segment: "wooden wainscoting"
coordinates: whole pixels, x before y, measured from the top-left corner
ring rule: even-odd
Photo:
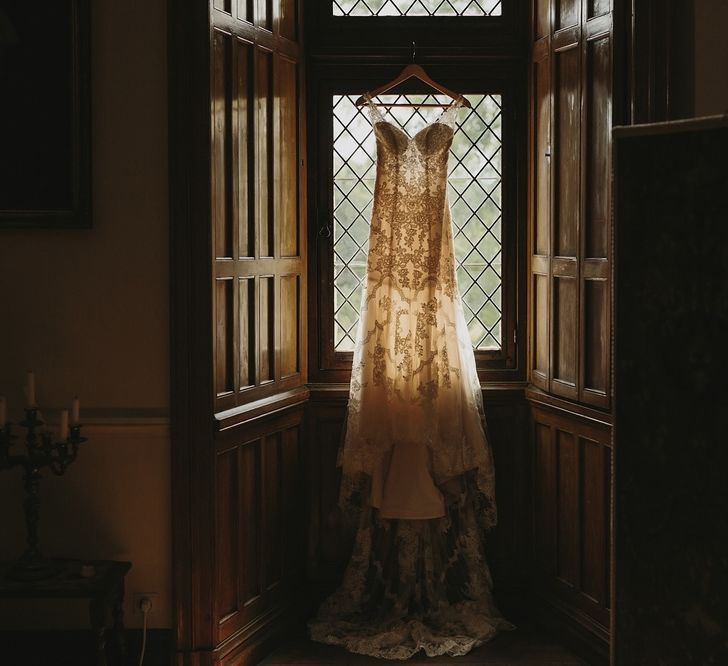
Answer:
[[[499,523],[490,535],[489,562],[492,569],[498,597],[506,611],[518,612],[530,560],[530,463],[528,445],[528,415],[521,385],[511,387],[493,386],[484,390],[484,396],[489,438],[493,447],[495,460]],[[345,421],[348,396],[348,385],[312,385],[308,405],[309,459],[308,463],[309,483],[308,571],[311,588],[310,603],[312,609],[320,598],[337,584],[350,553],[352,535],[344,532],[338,505],[340,473],[336,463]]]
[[[528,390],[527,395],[531,404],[534,489],[533,532],[534,554],[534,588],[542,607],[544,620],[551,615],[551,625],[560,624],[582,642],[599,661],[606,661],[608,650],[611,600],[610,589],[611,433],[611,419],[603,413],[586,408],[580,408],[535,390]]]
[[[305,476],[301,472],[304,467],[304,406],[300,403],[284,410],[274,417],[265,417],[220,432],[216,441],[214,532],[216,560],[214,623],[215,641],[215,659],[227,666],[254,663],[255,649],[251,650],[285,614],[290,612],[301,593],[305,560],[301,555],[305,542]]]
[[[307,566],[308,579],[313,591],[310,612],[314,609],[317,600],[337,583],[348,559],[351,543],[344,531],[338,504],[339,485],[341,475],[337,463],[338,451],[344,428],[348,398],[348,384],[312,385],[308,408],[307,422],[308,444],[308,500],[309,512]]]

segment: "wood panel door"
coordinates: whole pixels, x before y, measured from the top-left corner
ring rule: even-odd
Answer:
[[[606,409],[610,408],[609,364],[610,165],[614,78],[612,1],[608,0],[535,0],[533,5],[531,75],[531,184],[530,379],[534,385],[560,397]]]
[[[534,583],[544,607],[543,619],[572,634],[599,664],[606,660],[610,627],[611,459],[610,313],[611,211],[611,126],[624,108],[614,102],[615,90],[621,90],[620,64],[614,42],[621,38],[614,26],[623,24],[622,3],[611,0],[534,0],[532,6],[531,60],[530,185],[529,377],[532,388],[526,392],[532,406]]]
[[[305,339],[306,250],[305,217],[305,137],[303,117],[303,68],[300,19],[301,7],[297,0],[210,0],[209,4],[183,0],[170,9],[170,85],[174,330],[173,350],[174,515],[177,627],[179,664],[253,664],[296,603],[305,559],[302,506],[304,457],[303,412],[307,397]]]
[[[215,412],[225,419],[231,419],[238,407],[302,384],[304,356],[301,352],[303,333],[303,279],[302,244],[305,238],[301,225],[302,171],[299,136],[300,76],[298,46],[281,35],[274,45],[272,33],[217,9],[213,11],[211,140],[213,253],[214,351]],[[266,23],[267,12],[258,21]]]

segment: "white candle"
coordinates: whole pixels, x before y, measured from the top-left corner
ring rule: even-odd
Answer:
[[[28,372],[27,374],[26,391],[25,389],[27,404],[27,408],[33,408],[37,406],[36,402],[35,385],[35,376],[33,372]]]
[[[78,426],[80,417],[80,401],[78,397],[79,396],[75,396],[73,400],[72,406],[71,417],[71,426]]]
[[[0,429],[4,428],[6,424],[6,399],[4,396],[0,396]]]
[[[60,441],[67,441],[69,434],[69,410],[65,409],[61,411],[60,420]]]

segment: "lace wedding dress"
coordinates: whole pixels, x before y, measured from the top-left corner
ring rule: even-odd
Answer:
[[[353,551],[340,588],[326,600],[308,626],[313,640],[344,646],[353,652],[391,659],[406,659],[422,649],[428,656],[464,654],[511,625],[502,619],[493,601],[490,573],[485,558],[485,532],[496,523],[493,459],[483,427],[482,397],[472,348],[456,284],[450,211],[447,195],[448,156],[462,97],[413,137],[383,117],[378,108],[367,98],[377,143],[377,170],[366,277],[354,355],[346,431],[339,458],[342,471],[340,505],[355,534]]]

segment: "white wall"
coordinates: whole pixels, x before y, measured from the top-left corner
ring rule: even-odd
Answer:
[[[171,626],[170,443],[166,416],[169,406],[169,375],[167,157],[166,0],[97,0],[92,3],[93,228],[89,230],[0,231],[0,394],[7,395],[11,420],[19,420],[25,371],[32,369],[37,373],[38,399],[48,420],[56,422],[58,409],[69,404],[74,393],[81,396],[85,420],[95,422],[84,431],[90,440],[64,478],[46,478],[42,483],[41,530],[43,548],[48,555],[130,559],[134,566],[127,580],[128,599],[135,591],[160,593],[160,607],[152,619],[155,626]],[[0,559],[15,557],[23,547],[22,492],[19,473],[0,471]],[[62,610],[46,622],[70,623],[69,614]],[[127,612],[128,625],[138,627],[139,619]],[[22,613],[15,612],[13,622],[20,623]],[[0,614],[0,627],[10,620]]]

